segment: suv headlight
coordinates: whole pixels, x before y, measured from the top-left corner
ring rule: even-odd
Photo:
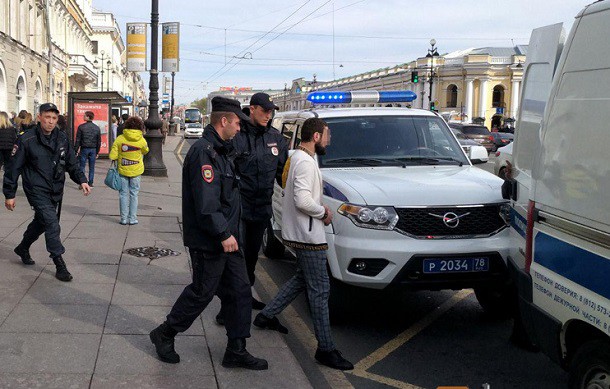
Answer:
[[[338,213],[350,219],[356,226],[364,228],[384,230],[393,230],[398,221],[398,216],[393,207],[377,206],[362,206],[345,203],[338,208]]]
[[[505,203],[501,205],[500,206],[499,214],[507,226],[510,225],[510,217],[511,207],[510,203]]]

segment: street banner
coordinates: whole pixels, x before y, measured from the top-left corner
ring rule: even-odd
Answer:
[[[127,23],[127,70],[137,72],[145,72],[146,68],[147,50],[146,46],[147,38],[147,23]]]
[[[179,22],[170,22],[166,23],[162,23],[162,72],[179,72],[179,34],[180,26]]]
[[[109,154],[110,146],[110,142],[115,140],[109,138],[109,124],[110,120],[109,115],[109,103],[85,102],[76,102],[74,102],[73,117],[73,128],[74,140],[75,142],[78,126],[85,123],[84,116],[85,112],[89,111],[93,112],[94,116],[93,122],[101,129],[101,143],[100,154],[105,155]]]

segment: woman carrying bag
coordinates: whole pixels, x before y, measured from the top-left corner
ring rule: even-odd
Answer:
[[[149,152],[149,149],[146,141],[143,137],[144,123],[139,117],[131,116],[125,122],[125,128],[122,135],[118,136],[113,144],[109,157],[112,161],[117,161],[121,184],[119,191],[120,203],[120,224],[124,225],[128,224],[131,225],[138,224],[137,215],[138,199],[138,195],[140,187],[140,177],[144,171],[143,156]]]

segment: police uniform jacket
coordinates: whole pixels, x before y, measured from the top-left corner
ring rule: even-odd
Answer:
[[[31,205],[33,196],[38,195],[50,196],[54,201],[59,201],[63,194],[65,179],[65,172],[68,172],[72,180],[79,185],[87,182],[87,178],[81,170],[73,149],[68,139],[67,134],[56,127],[48,139],[43,135],[41,127],[37,127],[26,132],[18,138],[13,148],[11,161],[5,172],[3,184],[3,193],[7,199],[15,198],[20,174],[23,178],[23,188]]]
[[[234,139],[237,156],[235,163],[240,179],[240,190],[242,197],[242,219],[256,221],[269,220],[272,214],[272,198],[275,179],[280,183],[284,165],[288,157],[288,146],[286,141],[279,131],[272,127],[262,127],[246,122]]]
[[[240,198],[237,179],[233,163],[234,151],[232,143],[222,140],[212,125],[205,126],[203,137],[192,145],[184,161],[182,179],[182,205],[184,229],[184,244],[191,249],[200,249],[213,253],[223,253],[223,248],[221,243],[232,235],[239,240]]]

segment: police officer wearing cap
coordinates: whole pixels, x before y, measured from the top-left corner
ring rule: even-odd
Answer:
[[[240,119],[248,119],[242,112],[238,101],[217,96],[212,99],[211,123],[205,127],[202,138],[192,145],[184,161],[182,191],[184,243],[189,249],[193,271],[192,283],[184,289],[168,315],[165,322],[151,332],[150,337],[161,360],[168,363],[177,363],[181,360],[174,348],[174,338],[176,334],[187,330],[203,311],[218,291],[224,304],[228,342],[222,364],[226,368],[240,367],[253,370],[264,370],[269,367],[266,360],[253,357],[246,349],[246,338],[250,337],[251,307],[251,290],[239,241],[239,228],[241,208],[238,181],[233,162],[234,151],[231,139],[240,131]]]
[[[3,192],[6,199],[5,207],[12,212],[16,205],[15,199],[19,175],[23,177],[23,188],[29,203],[35,213],[33,221],[28,225],[21,242],[14,250],[25,265],[31,265],[35,263],[29,252],[30,247],[44,232],[47,250],[56,267],[56,278],[62,281],[71,281],[72,277],[62,257],[65,251],[60,238],[59,216],[65,181],[65,173],[68,172],[72,180],[79,185],[84,195],[89,195],[91,190],[77,160],[72,146],[66,133],[57,127],[59,111],[55,104],[49,103],[40,105],[37,126],[20,136],[14,146],[10,163],[5,173],[3,183]]]
[[[234,142],[237,154],[235,164],[240,180],[240,192],[242,196],[242,242],[250,284],[254,286],[255,278],[255,269],[264,234],[272,215],[272,198],[275,181],[281,182],[281,177],[285,163],[288,157],[288,145],[281,133],[270,125],[274,110],[279,109],[268,94],[260,92],[252,95],[249,108],[250,114],[249,120],[243,123],[241,131],[235,138]],[[251,308],[259,310],[264,308],[265,304],[253,298]],[[219,324],[223,324],[224,305],[216,319]]]

